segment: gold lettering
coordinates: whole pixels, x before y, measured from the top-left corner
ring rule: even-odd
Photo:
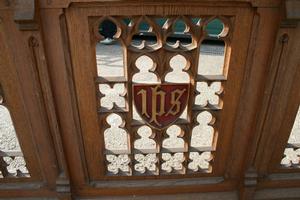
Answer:
[[[160,126],[161,125],[157,120],[157,116],[162,116],[165,112],[165,97],[166,93],[163,91],[159,91],[157,90],[161,87],[159,86],[155,86],[157,87],[151,88],[152,92],[152,110],[150,122],[153,122]],[[157,111],[157,101],[158,97],[160,100],[159,111]]]
[[[171,97],[171,102],[170,102],[172,106],[171,107],[166,115],[167,117],[170,114],[174,116],[175,115],[179,112],[180,112],[180,110],[181,102],[179,100],[183,94],[186,90],[186,89],[181,90],[177,89],[173,91],[172,90]],[[174,109],[175,107],[175,111]]]
[[[160,89],[161,87],[162,86],[158,85],[156,86],[151,87],[151,92],[149,91],[151,94],[151,111],[148,111],[152,113],[151,114],[150,116],[147,109],[147,103],[150,103],[147,98],[149,94],[147,94],[147,90],[143,89],[140,90],[137,94],[137,95],[141,95],[142,101],[142,107],[141,114],[147,117],[148,118],[150,123],[152,122],[159,126],[161,126],[157,119],[158,116],[162,116],[164,115],[166,116],[171,115],[175,116],[177,114],[181,111],[181,104],[180,99],[186,90],[187,89],[177,89],[171,92],[171,97],[170,102],[171,106],[167,113],[166,112],[165,108],[166,92]]]
[[[146,90],[143,89],[141,90],[136,94],[139,95],[141,94],[142,96],[142,115],[144,115],[149,118],[150,118],[149,114],[147,112],[147,94]]]

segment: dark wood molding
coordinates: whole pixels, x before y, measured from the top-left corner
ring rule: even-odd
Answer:
[[[136,180],[128,180],[122,181],[118,180],[114,181],[99,181],[91,182],[90,185],[97,188],[127,188],[148,187],[154,187],[175,186],[182,186],[201,185],[218,184],[224,182],[224,178],[222,177],[205,177],[201,178],[176,179],[156,180],[142,180],[144,181]]]

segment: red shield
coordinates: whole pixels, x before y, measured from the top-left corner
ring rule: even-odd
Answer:
[[[161,129],[166,127],[177,120],[184,110],[187,104],[189,91],[189,84],[133,84],[133,98],[136,109],[139,114],[144,121],[151,126],[158,129]]]

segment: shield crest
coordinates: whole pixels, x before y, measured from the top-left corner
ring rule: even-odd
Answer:
[[[152,127],[158,129],[162,129],[175,122],[180,116],[186,107],[188,101],[189,91],[189,84],[174,84],[165,83],[161,84],[133,84],[133,98],[136,109],[142,119],[148,124]]]

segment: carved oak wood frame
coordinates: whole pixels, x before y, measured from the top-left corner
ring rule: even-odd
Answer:
[[[255,165],[257,166],[259,176],[262,176],[258,187],[274,187],[283,185],[287,187],[299,187],[300,182],[299,169],[300,168],[284,167],[280,165],[281,160],[283,157],[283,153],[288,144],[288,140],[292,129],[299,106],[300,98],[300,88],[299,81],[300,75],[299,60],[299,56],[295,56],[295,52],[299,52],[299,42],[298,37],[300,29],[293,23],[286,23],[289,21],[284,21],[281,26],[277,34],[271,65],[274,66],[269,79],[271,80],[267,86],[267,90],[270,95],[266,96],[264,100],[265,110],[261,112],[266,112],[265,119],[261,119],[261,123],[257,124],[259,128],[264,123],[259,145],[257,149],[257,153],[255,161]]]
[[[284,124],[272,132],[267,128],[263,129],[259,121],[265,117],[274,82],[273,77],[277,70],[282,72],[285,61],[278,60],[276,56],[282,46],[277,44],[282,34],[288,34],[290,39],[287,55],[292,54],[289,57],[287,77],[277,75],[276,81],[281,81],[291,89],[279,88],[280,93],[296,97],[298,73],[294,73],[295,67],[292,63],[298,63],[295,54],[300,51],[293,47],[300,47],[296,36],[300,29],[291,29],[290,25],[280,30],[276,39],[277,32],[282,13],[280,0],[268,0],[212,1],[163,1],[163,5],[170,14],[177,15],[189,14],[191,10],[203,11],[203,15],[232,15],[240,16],[245,13],[249,18],[237,23],[247,23],[247,32],[236,46],[247,44],[243,49],[247,52],[247,58],[243,56],[237,60],[244,60],[242,68],[245,69],[242,86],[237,85],[240,90],[240,100],[235,101],[238,105],[236,117],[237,122],[234,126],[231,141],[227,140],[226,152],[232,149],[238,149],[238,153],[228,153],[228,162],[219,164],[223,166],[221,177],[180,178],[180,184],[175,186],[179,178],[160,180],[169,187],[155,187],[158,181],[152,180],[145,180],[145,184],[135,180],[116,181],[92,181],[90,171],[86,164],[86,155],[93,152],[84,148],[81,131],[82,120],[78,114],[77,97],[73,74],[73,64],[70,58],[69,37],[73,34],[68,30],[66,19],[78,8],[80,16],[85,14],[84,8],[94,7],[95,16],[110,15],[116,15],[119,7],[123,9],[124,14],[131,15],[133,11],[124,7],[140,6],[144,8],[153,7],[161,3],[154,1],[128,1],[97,3],[87,0],[50,0],[38,2],[40,16],[30,13],[30,17],[15,13],[15,1],[0,1],[0,63],[1,74],[0,81],[5,97],[16,127],[22,148],[25,155],[29,169],[33,178],[30,184],[22,179],[14,180],[0,185],[1,197],[55,196],[64,199],[58,193],[69,192],[67,179],[60,180],[57,175],[65,173],[64,159],[67,163],[74,196],[86,196],[137,194],[161,194],[191,192],[231,191],[240,188],[241,192],[240,199],[253,199],[254,190],[262,190],[266,188],[299,187],[299,181],[291,181],[296,173],[291,173],[277,169],[279,157],[270,162],[274,152],[281,155],[283,150],[272,151],[274,140],[281,149],[285,145],[293,118],[290,114],[295,112],[296,98],[289,104],[284,101],[281,107],[287,109],[288,116]],[[276,101],[280,101],[284,97],[274,95],[271,107],[277,113]],[[44,128],[47,115],[51,122],[50,126],[55,145],[51,141],[47,124]],[[99,5],[109,8],[110,4],[117,6],[112,10],[105,10],[101,13],[96,11]],[[279,117],[275,116],[267,117],[266,126],[285,114],[281,113]],[[294,0],[288,0],[286,6],[293,10],[297,8]],[[299,19],[299,12],[285,12],[293,19]],[[91,84],[89,88],[92,96],[95,86]],[[279,180],[283,173],[292,175],[285,176],[285,180]],[[273,52],[275,56],[273,62],[268,62]],[[19,24],[18,28],[28,32],[17,31],[15,21]],[[273,189],[260,194],[268,194],[273,193]],[[235,55],[244,55],[244,52],[234,52]],[[147,14],[140,10],[135,15]],[[237,36],[244,30],[235,30]],[[228,78],[235,75],[229,70]],[[35,144],[35,149],[28,148],[31,144]],[[158,10],[158,15],[162,14],[165,10]],[[144,12],[154,12],[151,8]],[[29,7],[30,12],[35,12],[33,8]],[[265,84],[271,84],[265,90]],[[265,95],[267,100],[261,101]],[[25,133],[20,136],[20,130]],[[33,136],[28,141],[27,136]],[[124,188],[127,183],[130,187]],[[263,110],[258,115],[258,110]],[[57,122],[54,115],[57,114]],[[43,92],[39,89],[41,85]],[[48,100],[43,102],[43,98]]]
[[[43,196],[63,198],[70,195],[63,192],[68,191],[69,187],[65,185],[66,181],[66,169],[60,142],[59,129],[52,97],[52,93],[48,73],[42,34],[40,30],[39,17],[36,2],[32,1],[18,1],[12,2],[8,1],[0,3],[0,46],[1,50],[0,65],[0,78],[1,92],[5,99],[5,105],[9,109],[30,176],[31,177],[5,177],[0,180],[0,197],[6,198],[23,197],[39,197]],[[63,193],[57,193],[60,189]]]
[[[140,187],[142,188],[155,184],[151,179],[166,179],[164,186],[175,183],[179,178],[210,177],[206,178],[209,183],[215,183],[225,188],[233,186],[234,182],[231,178],[228,171],[235,171],[236,167],[230,166],[231,144],[230,140],[234,131],[234,121],[236,116],[243,77],[245,71],[247,51],[253,14],[252,10],[246,5],[239,7],[217,7],[211,8],[195,3],[184,6],[175,4],[163,5],[153,3],[141,5],[137,4],[133,4],[129,8],[126,4],[118,3],[100,3],[90,7],[84,4],[72,4],[66,11],[66,18],[73,71],[80,122],[80,129],[86,161],[85,166],[87,167],[88,179],[91,186],[97,188],[108,187],[105,193],[109,194],[112,188],[126,187],[123,192],[137,191],[136,188],[132,188],[128,183],[138,186],[140,184],[138,180],[142,178],[145,185]],[[198,51],[192,50],[190,54],[180,51],[170,51],[166,56],[158,57],[156,53],[152,54],[150,50],[140,50],[143,54],[153,57],[155,61],[160,62],[172,55],[179,53],[185,57],[192,67],[190,71],[186,70],[190,74],[191,80],[191,92],[195,86],[195,81],[208,80],[209,82],[216,79],[223,82],[223,86],[227,92],[223,100],[224,104],[221,118],[217,112],[212,111],[219,120],[217,123],[218,129],[222,132],[218,136],[218,143],[214,165],[213,173],[203,173],[180,175],[156,176],[106,176],[103,152],[103,137],[99,134],[104,127],[100,127],[96,110],[98,104],[96,94],[97,88],[95,83],[109,83],[108,79],[103,79],[97,78],[95,58],[95,43],[100,38],[98,34],[95,36],[94,32],[100,21],[106,18],[110,19],[120,26],[123,25],[117,20],[119,16],[131,16],[132,18],[143,15],[150,16],[172,16],[176,15],[199,16],[216,16],[225,19],[225,33],[229,28],[231,32],[224,39],[227,46],[225,65],[229,66],[228,75],[225,67],[225,77],[206,77],[206,80],[201,77],[194,77],[196,73],[194,66],[197,66],[198,59]],[[131,77],[134,72],[133,65],[135,58],[141,54],[128,45],[128,37],[122,39],[125,35],[118,31],[117,36],[121,37],[120,42],[129,48],[125,54],[128,72],[128,78],[127,87],[131,89]],[[182,182],[182,187],[187,184],[191,189],[185,188],[189,191],[197,188],[201,185],[196,186],[194,181],[199,182],[204,189],[207,186],[201,184],[201,179],[186,179],[190,181]],[[170,70],[167,68],[157,68],[157,73],[161,75],[165,74]],[[194,45],[203,40],[204,34],[193,38]],[[127,91],[129,107],[132,105],[130,90]],[[158,46],[153,48],[155,52],[165,53],[157,49],[162,44],[158,39]],[[110,80],[113,82],[125,82],[126,78]],[[130,125],[131,113],[127,113],[127,124]],[[190,98],[189,106],[193,105],[193,98]],[[191,123],[187,127],[186,132],[191,129]],[[126,126],[127,130],[131,130],[131,126]],[[192,106],[190,107],[188,113],[191,113]],[[155,25],[148,20],[151,24],[155,29]],[[105,191],[96,190],[100,193]],[[233,52],[229,50],[237,49]],[[193,122],[190,118],[188,122]],[[158,144],[162,141],[158,139]],[[113,16],[113,18],[106,16]]]
[[[0,68],[1,72],[1,76],[0,80],[5,98],[6,104],[10,112],[24,157],[30,174],[30,178],[4,178],[0,184],[1,196],[6,196],[10,197],[17,196],[20,190],[23,195],[39,196],[40,195],[54,195],[52,191],[48,190],[48,186],[54,188],[56,184],[53,178],[58,176],[58,174],[55,157],[52,146],[51,137],[49,134],[48,123],[44,111],[43,103],[41,99],[41,92],[37,82],[37,68],[31,68],[36,64],[32,64],[32,57],[35,52],[28,50],[27,59],[22,52],[26,52],[30,47],[30,35],[23,35],[16,29],[14,24],[0,24],[1,34],[0,38],[1,42],[1,63]],[[10,26],[12,34],[20,38],[13,41],[11,40],[10,46],[17,46],[16,51],[12,52],[4,41],[9,41],[2,33]],[[25,36],[25,44],[21,39]],[[10,16],[7,11],[5,18]],[[14,55],[18,58],[14,58],[10,55]],[[52,166],[51,170],[47,166]],[[27,81],[32,79],[32,82]],[[48,155],[43,157],[43,154]],[[39,154],[38,152],[44,152]]]

